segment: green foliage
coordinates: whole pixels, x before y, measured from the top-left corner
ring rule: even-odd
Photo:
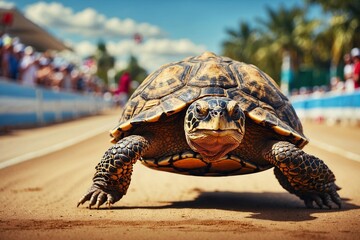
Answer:
[[[109,84],[108,74],[107,74],[110,69],[114,67],[115,62],[115,58],[108,53],[104,42],[100,41],[98,44],[97,49],[97,51],[95,55],[95,58],[97,62],[97,76],[103,80],[106,86],[110,85]]]
[[[302,7],[286,8],[282,6],[278,8],[273,8],[267,7],[265,17],[260,19],[256,19],[255,24],[251,25],[247,22],[240,22],[237,28],[233,29],[227,29],[227,38],[223,43],[223,54],[232,58],[238,60],[253,64],[264,70],[278,82],[280,78],[282,59],[284,53],[290,54],[291,58],[291,66],[300,82],[294,83],[294,86],[303,86],[308,84],[306,79],[301,79],[302,76],[307,76],[301,72],[308,71],[303,69],[314,69],[314,72],[329,72],[330,66],[336,66],[340,64],[343,54],[360,45],[360,1],[348,0],[304,0],[306,4]],[[324,11],[329,11],[330,17],[323,19],[308,19],[307,13],[313,4],[318,4],[323,7]],[[329,81],[328,74],[321,74],[327,78],[325,82]]]
[[[316,4],[320,5],[324,11],[332,12],[332,16],[327,29],[322,33],[332,40],[330,46],[331,56],[330,58],[334,67],[340,64],[341,59],[344,54],[349,52],[354,47],[358,47],[360,43],[360,1],[348,0],[307,0],[308,3],[312,4]]]
[[[333,13],[335,15],[342,15],[346,14],[347,15],[349,19],[355,19],[360,20],[360,1],[356,0],[307,0],[305,1],[311,4],[318,4],[322,7],[324,11],[329,11]]]
[[[257,38],[255,30],[251,28],[249,24],[245,22],[240,22],[238,31],[230,29],[226,30],[229,35],[229,39],[223,43],[224,54],[234,59],[245,62],[252,63],[253,61],[253,55],[254,51],[257,47],[256,42],[257,44]]]
[[[239,24],[239,30],[226,30],[229,35],[229,39],[223,43],[223,54],[241,61],[254,64],[258,66],[270,75],[277,81],[279,81],[281,68],[282,57],[285,52],[289,52],[293,60],[293,68],[298,69],[300,61],[305,58],[307,62],[311,63],[310,57],[312,44],[314,37],[311,31],[319,25],[316,21],[312,21],[305,19],[305,14],[306,10],[297,7],[290,9],[282,7],[276,10],[269,7],[266,9],[267,19],[257,19],[258,27],[253,29],[246,21]]]

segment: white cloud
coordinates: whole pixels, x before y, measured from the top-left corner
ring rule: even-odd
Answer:
[[[116,66],[119,69],[126,67],[130,54],[135,56],[138,60],[140,65],[150,72],[167,63],[181,60],[186,57],[191,56],[198,55],[207,49],[205,46],[194,43],[188,39],[166,39],[162,30],[157,26],[146,23],[140,23],[130,18],[122,19],[114,17],[110,18],[98,12],[92,8],[88,8],[75,12],[72,8],[65,6],[61,3],[57,2],[39,2],[26,6],[24,14],[31,20],[47,29],[51,29],[59,34],[66,33],[75,33],[77,37],[68,40],[70,45],[79,56],[86,57],[95,53],[97,47],[94,42],[87,40],[77,40],[86,37],[93,39],[105,39],[108,52],[117,59]],[[144,41],[138,45],[133,39],[134,33],[139,33],[144,37]],[[121,38],[121,41],[108,41],[115,38],[112,37]]]
[[[206,50],[206,47],[203,45],[197,45],[189,40],[187,39],[172,40],[170,39],[150,39],[141,44],[137,44],[131,40],[126,40],[118,42],[114,42],[110,41],[107,45],[108,51],[116,55],[120,55],[127,54],[131,53],[141,55],[139,54],[150,55],[175,56],[185,56],[194,54],[198,54]]]
[[[140,44],[136,44],[133,40],[125,40],[117,42],[107,42],[107,51],[118,60],[116,66],[120,69],[125,67],[129,56],[131,54],[137,57],[139,64],[150,72],[158,68],[162,65],[169,62],[178,61],[186,57],[200,54],[207,49],[204,45],[197,45],[187,39],[174,40],[166,39],[151,39]],[[96,49],[95,45],[88,41],[81,42],[72,44],[75,51],[80,55],[84,57],[88,56],[94,53]]]
[[[149,70],[152,71],[158,68],[162,65],[170,62],[179,61],[186,57],[198,55],[205,51],[206,47],[203,45],[197,45],[187,39],[172,40],[168,39],[150,39],[150,40],[141,45],[137,45],[133,51],[137,53],[139,64]]]
[[[154,53],[164,55],[181,55],[196,54],[201,52],[205,50],[205,47],[201,45],[195,45],[194,43],[187,39],[172,40],[168,39],[150,39],[150,40],[146,42],[143,46],[142,51],[144,53]]]
[[[104,15],[91,8],[87,8],[79,12],[75,12],[70,8],[63,5],[57,2],[45,3],[47,2],[39,2],[29,5],[25,9],[25,16],[40,25],[49,28],[56,28],[68,33],[74,33],[85,36],[110,37],[130,37],[137,33],[138,33],[145,37],[159,37],[164,35],[164,32],[157,26],[146,23],[139,23],[131,19],[108,18]]]
[[[15,3],[7,1],[3,1],[1,0],[0,3],[0,8],[3,8],[7,9],[15,7]]]
[[[96,46],[95,45],[91,43],[86,41],[83,41],[74,45],[74,51],[78,54],[83,57],[87,57],[94,54],[96,50]]]

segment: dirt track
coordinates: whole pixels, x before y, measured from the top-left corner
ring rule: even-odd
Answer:
[[[90,210],[83,206],[76,208],[77,201],[90,185],[95,166],[103,153],[110,145],[108,136],[106,132],[87,140],[53,153],[0,170],[0,198],[2,203],[0,209],[0,239],[177,239],[338,239],[360,239],[360,162],[353,161],[330,151],[320,148],[314,144],[307,146],[304,150],[324,160],[334,172],[337,177],[337,183],[343,188],[340,192],[343,202],[343,208],[330,210],[306,209],[301,201],[281,188],[271,170],[256,174],[231,177],[214,178],[192,177],[154,171],[145,167],[140,164],[136,164],[128,194],[111,209]],[[15,143],[6,146],[12,157],[21,152],[23,141],[29,141],[26,147],[41,148],[25,137],[42,131],[49,144],[64,134],[71,138],[76,126],[81,127],[88,120],[94,127],[111,118],[116,123],[116,115],[111,115],[106,119],[100,116],[68,123],[68,131],[61,124],[42,129],[20,131],[10,136],[0,136],[2,146],[10,141]],[[311,138],[360,155],[360,129],[337,128],[306,124],[305,133]]]

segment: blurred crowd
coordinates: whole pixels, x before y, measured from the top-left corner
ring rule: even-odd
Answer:
[[[330,84],[328,85],[309,87],[302,87],[299,89],[294,89],[291,94],[292,96],[303,95],[321,95],[329,91],[334,92],[340,92],[351,93],[357,90],[360,90],[360,48],[353,48],[350,52],[345,54],[343,58],[343,62],[342,63],[344,67],[342,72],[338,74],[343,76],[335,76],[330,79]]]
[[[330,91],[342,92],[346,92],[350,93],[360,89],[360,80],[359,76],[360,72],[360,49],[358,48],[353,48],[350,53],[346,53],[343,58],[343,62],[344,66],[343,71],[343,79],[337,76],[331,78],[330,85]]]
[[[101,95],[106,89],[101,79],[97,77],[94,71],[95,63],[93,59],[84,60],[81,65],[74,65],[63,58],[57,53],[49,51],[41,53],[36,51],[30,46],[26,46],[20,42],[17,38],[11,38],[4,34],[0,39],[0,77],[2,77],[26,86],[41,87],[58,91],[63,91],[85,93],[93,93]],[[343,59],[344,63],[343,76],[343,80],[339,77],[332,77],[329,86],[316,86],[310,89],[306,87],[291,91],[293,95],[321,94],[329,91],[346,92],[352,92],[360,88],[360,48],[353,48],[350,53],[345,54]],[[129,93],[129,87],[131,80],[129,73],[125,73],[119,80],[119,89],[112,93],[119,105],[123,105],[126,101]]]
[[[353,48],[350,53],[345,54],[343,59],[344,61],[344,72],[343,70],[344,78],[344,82],[338,81],[332,84],[335,89],[338,90],[344,90],[348,92],[351,92],[357,89],[360,89],[360,76],[359,78],[360,72],[360,49],[358,48]]]
[[[30,46],[26,46],[20,42],[17,38],[11,38],[5,35],[0,38],[0,76],[23,85],[30,86],[36,86],[59,91],[84,92],[82,93],[102,93],[103,89],[102,81],[91,71],[92,63],[84,61],[81,66],[77,66],[67,61],[56,53],[48,51],[43,53],[37,52]]]

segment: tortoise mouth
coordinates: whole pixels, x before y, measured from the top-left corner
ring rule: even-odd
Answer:
[[[187,140],[190,147],[201,155],[205,161],[215,161],[223,157],[228,153],[238,147],[241,142],[243,136],[239,132],[235,130],[222,130],[218,131],[210,130],[201,130],[187,135]]]

